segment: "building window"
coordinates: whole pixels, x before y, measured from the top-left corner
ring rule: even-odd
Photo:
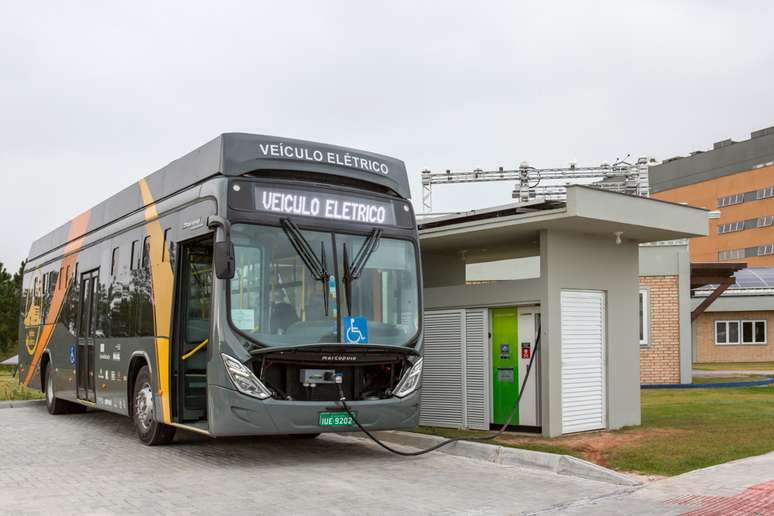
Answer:
[[[735,194],[727,196],[722,197],[718,199],[718,206],[720,208],[737,204],[741,204],[744,200],[744,193],[738,193],[740,194]]]
[[[774,215],[769,215],[767,216],[763,216],[756,218],[718,224],[717,229],[717,234],[723,234],[751,229],[771,226],[774,222]]]
[[[649,295],[649,290],[645,288],[641,288],[639,292],[639,340],[641,345],[649,345],[649,318],[650,314]]]
[[[724,250],[719,251],[718,256],[719,261],[728,260],[735,260],[740,259],[745,257],[745,248],[736,249]]]
[[[741,321],[715,321],[715,345],[763,344],[767,344],[767,320],[743,320]]]
[[[744,221],[735,221],[735,222],[719,224],[717,230],[718,234],[722,234],[739,231],[743,230],[745,225]]]
[[[755,191],[755,196],[756,200],[768,198],[774,196],[774,186],[770,186],[770,187],[760,189]]]
[[[765,320],[746,320],[741,322],[742,330],[742,344],[767,344],[767,325]]]
[[[753,201],[774,197],[774,186],[771,186],[759,189],[742,193],[738,193],[718,198],[717,203],[717,207],[721,208],[724,207],[743,203]]]
[[[739,321],[715,321],[715,345],[732,345],[739,344]]]
[[[758,218],[757,223],[757,227],[764,227],[771,226],[774,222],[774,215],[769,215],[767,216],[763,216]]]
[[[774,254],[774,244],[765,244],[767,245],[758,246],[757,251],[757,256],[764,256]]]

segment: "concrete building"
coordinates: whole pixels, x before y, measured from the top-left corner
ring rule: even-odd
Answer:
[[[698,362],[763,362],[774,361],[774,268],[751,268],[736,272],[736,283],[727,290],[717,299],[694,321],[693,336],[693,361]],[[710,289],[696,290],[696,296],[692,301],[692,306],[696,306],[709,295]]]
[[[538,335],[541,345],[513,424],[538,428],[547,437],[580,431],[640,424],[640,340],[638,334],[638,295],[640,288],[639,243],[707,235],[707,215],[705,210],[579,186],[569,186],[566,202],[537,201],[498,207],[428,220],[420,224],[424,283],[425,325],[425,357],[421,425],[487,429],[505,422],[536,349]]]
[[[711,262],[720,261],[745,262],[754,267],[774,267],[774,127],[752,132],[750,139],[738,142],[727,140],[715,143],[712,150],[694,152],[689,156],[667,160],[649,170],[651,194],[653,198],[719,211],[719,217],[711,220],[708,236],[691,239],[690,247],[691,262]]]

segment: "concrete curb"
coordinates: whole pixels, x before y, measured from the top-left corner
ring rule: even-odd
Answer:
[[[633,478],[587,461],[570,456],[467,441],[458,441],[437,450],[442,453],[509,466],[519,466],[532,467],[551,471],[558,474],[578,477],[623,486],[639,486],[641,482]],[[445,440],[441,437],[414,433],[394,431],[375,432],[376,437],[387,443],[423,449],[428,448]],[[354,438],[369,439],[362,432],[348,434]]]
[[[34,400],[24,400],[4,401],[0,401],[0,409],[13,408],[17,408],[42,404],[45,404],[45,399],[38,399]]]

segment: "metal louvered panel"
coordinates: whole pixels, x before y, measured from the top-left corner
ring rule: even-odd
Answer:
[[[451,311],[425,311],[423,322],[423,354],[424,358],[420,415],[420,425],[460,428],[465,426],[464,401],[464,347],[465,321],[464,310],[455,310]]]
[[[606,428],[605,349],[605,293],[598,291],[582,291],[562,290],[561,295],[561,362],[562,428],[563,433],[585,431]]]
[[[488,309],[468,309],[465,315],[465,352],[466,424],[466,428],[489,430],[489,381],[488,348],[489,344],[488,337]]]

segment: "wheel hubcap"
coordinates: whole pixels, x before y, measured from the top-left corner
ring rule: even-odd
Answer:
[[[153,399],[151,387],[146,382],[138,392],[135,400],[136,414],[138,422],[144,432],[148,430],[152,424],[154,411]]]

